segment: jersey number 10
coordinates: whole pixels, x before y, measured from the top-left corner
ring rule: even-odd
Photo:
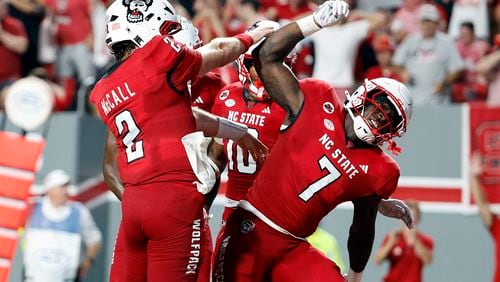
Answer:
[[[247,165],[245,164],[244,159],[244,154],[243,149],[234,143],[233,140],[228,139],[227,146],[228,168],[230,170],[235,170],[234,162],[236,159],[236,170],[241,173],[246,174],[252,174],[256,173],[257,169],[257,162],[253,159],[252,155],[248,153]],[[252,128],[248,128],[248,133],[258,139],[258,131]]]

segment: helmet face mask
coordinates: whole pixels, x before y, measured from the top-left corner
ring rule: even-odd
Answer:
[[[170,35],[180,30],[181,26],[179,21],[179,17],[173,6],[166,0],[124,0],[113,2],[106,11],[106,43],[110,51],[115,43],[126,41],[130,41],[139,48],[145,46],[155,35]]]
[[[369,144],[376,145],[381,145],[386,142],[393,144],[392,139],[403,135],[407,128],[412,112],[412,100],[408,90],[402,83],[388,78],[378,78],[371,80],[366,80],[352,95],[346,94],[347,98],[345,106],[346,109],[353,120],[354,132],[359,139]]]
[[[181,29],[173,35],[173,38],[177,41],[185,45],[189,48],[194,49],[196,49],[202,46],[203,44],[202,40],[200,39],[198,30],[190,21],[185,18],[181,16],[179,16],[180,23]]]
[[[236,61],[238,68],[238,77],[240,81],[248,91],[248,95],[254,100],[259,101],[267,101],[271,98],[267,93],[262,83],[253,69],[253,73],[252,74],[253,60],[251,54],[242,54]]]
[[[181,30],[182,27],[181,26],[178,22],[170,21],[165,21],[161,26],[159,30],[161,36],[162,35],[173,35],[177,33]]]

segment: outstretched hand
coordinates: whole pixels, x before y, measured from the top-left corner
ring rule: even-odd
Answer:
[[[271,27],[261,27],[257,26],[255,29],[248,31],[244,32],[252,38],[254,43],[256,43],[260,41],[260,40],[268,35],[274,31],[275,29]]]
[[[247,132],[243,137],[237,140],[237,144],[242,148],[244,152],[247,151],[251,154],[255,161],[260,164],[264,162],[266,159],[269,153],[269,151],[266,145],[264,144],[259,140],[258,139]]]
[[[328,0],[319,6],[313,14],[314,20],[320,27],[324,27],[329,26],[337,22],[339,19],[347,17],[350,11],[349,4],[344,1],[338,0]]]
[[[396,199],[390,199],[386,200],[382,199],[378,207],[378,211],[385,216],[402,220],[409,229],[414,228],[414,220],[411,208],[406,205],[403,201]]]

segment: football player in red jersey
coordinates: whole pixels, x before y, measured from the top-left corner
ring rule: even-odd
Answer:
[[[255,43],[246,53],[241,55],[237,60],[239,81],[228,85],[220,90],[219,94],[215,97],[215,101],[211,110],[213,114],[247,125],[251,133],[260,140],[271,150],[278,137],[280,128],[285,118],[285,111],[277,104],[271,100],[257,74],[253,65],[251,50],[259,43]],[[224,139],[212,145],[213,151],[223,151],[228,168],[228,177],[225,209],[222,217],[223,223],[240,200],[244,198],[248,190],[252,185],[261,167],[251,156],[247,154],[232,140]],[[262,25],[266,25],[276,30],[280,27],[277,22],[265,20],[258,23]],[[291,52],[286,62],[290,67],[293,63],[295,53]],[[249,30],[255,27],[251,26]]]
[[[202,243],[203,209],[205,201],[203,195],[209,188],[210,174],[205,179],[202,174],[211,172],[203,167],[208,161],[197,151],[202,134],[194,133],[199,129],[208,135],[238,140],[239,145],[250,150],[252,155],[261,162],[266,156],[267,148],[249,134],[244,126],[238,126],[223,119],[192,111],[190,98],[187,92],[187,82],[235,59],[253,44],[272,30],[264,28],[238,35],[234,38],[218,38],[197,50],[190,49],[166,35],[179,28],[176,12],[171,4],[164,0],[138,1],[116,1],[107,9],[107,27],[106,42],[119,62],[93,89],[90,100],[97,105],[99,114],[109,129],[110,135],[115,138],[118,149],[117,165],[122,183],[125,187],[122,200],[122,229],[125,240],[125,281],[164,281],[165,276],[174,281],[197,281],[199,263],[203,260]]]
[[[239,81],[232,83],[221,89],[215,100],[211,113],[248,126],[249,130],[271,150],[277,139],[286,114],[282,108],[271,100],[257,74],[254,67],[251,52],[259,43],[255,43],[245,54],[240,55],[237,61]],[[224,163],[227,163],[228,173],[227,189],[225,193],[225,207],[222,216],[222,223],[218,234],[223,234],[226,220],[245,196],[248,190],[252,185],[262,166],[257,163],[252,156],[247,154],[233,141],[229,139],[217,140],[210,145],[210,153],[215,156],[221,153],[224,157]],[[264,20],[259,22],[260,25],[265,25],[277,30],[280,26],[277,22]],[[295,53],[291,52],[287,61],[290,67],[293,63]],[[221,243],[221,237],[217,236],[216,249]],[[249,30],[255,27],[251,26]]]
[[[210,280],[211,259],[213,251],[212,236],[209,224],[209,210],[214,200],[217,195],[220,183],[220,172],[225,168],[225,161],[221,157],[219,152],[211,149],[212,144],[209,144],[207,150],[208,156],[213,163],[213,166],[216,171],[216,181],[211,190],[205,196],[204,226],[203,227],[204,234],[203,238],[204,242],[204,258],[199,267],[198,281],[202,282]],[[197,77],[192,83],[188,81],[188,87],[192,102],[192,106],[206,111],[210,111],[219,90],[226,85],[218,73],[210,72],[201,77]],[[199,36],[198,29],[187,19],[180,17],[180,22],[182,26],[182,30],[173,35],[174,39],[184,44],[188,47],[194,49],[201,47],[203,43]]]
[[[121,200],[123,193],[123,185],[120,178],[116,161],[118,150],[114,136],[108,135],[106,148],[103,160],[103,172],[106,183],[110,190]],[[217,74],[210,72],[201,77],[197,77],[188,89],[192,99],[196,99],[199,102],[193,102],[193,106],[203,109],[211,107],[210,100],[206,99],[207,102],[201,102],[199,97],[215,97],[220,89],[223,87],[223,81]],[[124,275],[125,264],[124,261],[124,234],[120,223],[115,242],[110,270],[110,282],[116,282],[124,281]],[[202,43],[197,30],[190,21],[179,15],[179,22],[181,26],[181,30],[173,34],[174,39],[190,48],[195,49],[201,47]],[[212,246],[211,233],[206,219],[204,224],[205,248],[206,252],[203,257],[210,258],[212,255]],[[198,281],[208,281],[210,273],[210,260],[206,259],[201,262]],[[210,192],[205,195],[206,200],[207,212],[217,192],[217,187],[214,186]],[[219,167],[219,170],[223,169],[224,165],[220,165],[216,159],[209,155]],[[219,176],[215,185],[218,186]]]
[[[267,160],[245,198],[227,221],[221,244],[215,251],[213,262],[213,281],[345,281],[339,270],[334,263],[311,246],[304,238],[313,233],[321,219],[342,202],[351,201],[354,205],[353,221],[349,233],[348,246],[350,266],[348,281],[360,281],[372,248],[377,210],[387,214],[393,201],[387,200],[396,188],[400,174],[398,164],[378,146],[388,142],[393,153],[399,150],[392,139],[405,133],[412,111],[412,100],[406,87],[395,80],[383,78],[366,81],[347,99],[345,106],[341,103],[331,85],[316,79],[297,80],[289,68],[283,64],[283,60],[297,42],[321,28],[332,24],[349,13],[349,6],[346,2],[330,0],[321,5],[313,14],[290,24],[271,34],[257,50],[253,52],[256,69],[270,97],[287,111],[288,127],[282,131]],[[404,220],[409,228],[413,224],[411,212],[403,208],[396,216]]]

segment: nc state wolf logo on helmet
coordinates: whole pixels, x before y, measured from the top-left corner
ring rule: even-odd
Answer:
[[[127,20],[131,23],[136,23],[144,21],[146,12],[151,5],[152,4],[152,0],[123,0],[123,5],[127,7]]]

